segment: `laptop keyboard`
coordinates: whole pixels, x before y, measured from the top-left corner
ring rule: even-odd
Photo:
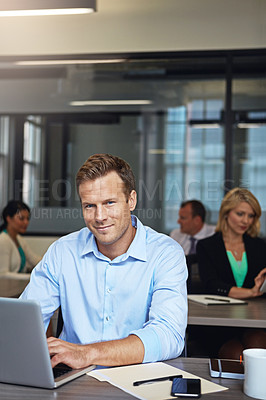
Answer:
[[[72,370],[72,368],[64,364],[59,364],[53,368],[53,372],[54,376],[55,379],[63,375]]]

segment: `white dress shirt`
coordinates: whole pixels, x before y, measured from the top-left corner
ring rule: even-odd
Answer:
[[[191,235],[180,232],[180,229],[175,229],[170,233],[170,237],[177,241],[182,247],[184,251],[185,255],[188,255],[190,248],[191,244],[191,240],[190,239]],[[215,232],[215,226],[213,225],[204,224],[202,228],[198,233],[193,236],[197,241],[213,235]]]

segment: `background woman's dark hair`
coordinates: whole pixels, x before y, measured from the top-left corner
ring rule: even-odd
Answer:
[[[3,224],[0,227],[0,232],[7,228],[7,216],[12,217],[17,213],[22,210],[27,210],[30,214],[30,209],[26,204],[21,201],[14,200],[10,200],[3,210],[2,213]]]

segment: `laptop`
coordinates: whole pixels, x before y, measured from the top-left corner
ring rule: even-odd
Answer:
[[[59,366],[56,370],[55,374],[61,376],[55,377],[54,372],[51,366],[50,358],[42,316],[39,304],[31,300],[23,300],[0,297],[0,382],[22,385],[53,389],[58,387],[94,369],[94,365],[81,369],[71,369],[66,366]]]

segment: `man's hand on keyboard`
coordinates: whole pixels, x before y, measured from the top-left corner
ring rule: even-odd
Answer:
[[[54,368],[58,363],[63,363],[69,366],[74,369],[82,368],[91,364],[87,362],[86,352],[86,347],[88,346],[83,345],[70,343],[50,336],[47,340],[49,352],[51,357],[51,363]]]

